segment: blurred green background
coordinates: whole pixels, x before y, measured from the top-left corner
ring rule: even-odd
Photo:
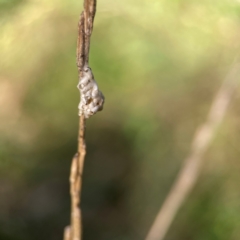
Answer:
[[[205,119],[212,101],[240,49],[240,0],[121,0],[117,1],[99,0],[91,44],[90,64],[100,87],[106,97],[105,110],[87,121],[87,141],[88,151],[85,164],[82,203],[84,232],[84,240],[139,240],[144,238],[157,212],[174,181],[184,159],[188,155],[195,130]],[[76,87],[78,80],[75,59],[77,24],[82,7],[82,0],[0,0],[0,240],[62,240],[63,229],[69,222],[70,206],[68,176],[71,160],[77,148],[78,112],[79,93]],[[223,123],[205,157],[205,161],[199,181],[177,216],[165,240],[240,240],[240,107],[240,91],[237,90]]]

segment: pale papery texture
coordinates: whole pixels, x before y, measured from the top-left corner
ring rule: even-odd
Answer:
[[[88,67],[86,67],[83,72],[83,76],[84,77],[80,78],[77,88],[79,89],[81,95],[80,100],[79,107],[78,105],[79,112],[79,116],[84,115],[85,118],[88,118],[103,109],[104,101],[104,97],[101,91],[100,91],[92,73],[91,69]]]

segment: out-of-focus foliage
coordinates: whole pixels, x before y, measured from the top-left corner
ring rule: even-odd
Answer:
[[[87,124],[87,136],[88,152],[85,166],[82,204],[84,225],[84,240],[136,240],[143,239],[189,151],[192,137],[198,125],[204,121],[212,100],[240,49],[240,0],[192,0],[123,0],[119,1],[101,0],[99,4],[92,39],[90,62],[96,78],[106,98],[105,110],[91,118]],[[77,110],[79,95],[76,86],[78,81],[75,58],[77,23],[82,6],[81,0],[0,0],[0,149],[0,240],[56,240],[62,238],[63,227],[69,223],[69,199],[68,176],[71,159],[76,149],[78,121]],[[166,239],[171,240],[240,240],[240,192],[239,188],[240,154],[239,148],[240,132],[239,90],[237,90],[224,122],[205,158],[202,174],[196,187],[178,215]]]

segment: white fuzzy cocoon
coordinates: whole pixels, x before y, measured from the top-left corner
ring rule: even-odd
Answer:
[[[80,91],[81,95],[80,102],[78,107],[79,111],[79,115],[84,115],[86,119],[103,109],[104,99],[104,97],[101,91],[100,91],[92,73],[91,69],[88,67],[84,69],[83,73],[83,77],[79,80],[79,85],[78,83],[77,87]]]

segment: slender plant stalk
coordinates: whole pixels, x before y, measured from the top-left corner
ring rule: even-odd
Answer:
[[[82,177],[86,151],[85,136],[86,120],[83,114],[79,116],[78,148],[78,151],[73,158],[71,167],[70,176],[70,185],[71,207],[71,225],[66,227],[64,231],[64,240],[82,240],[82,224],[80,203],[81,203]],[[96,9],[96,0],[84,0],[84,10],[81,14],[78,26],[77,54],[77,65],[79,77],[80,79],[83,75],[83,69],[88,66],[90,43],[90,39],[93,27],[93,23],[95,15]]]
[[[163,240],[175,217],[179,209],[187,198],[190,192],[194,186],[198,179],[202,164],[204,159],[203,157],[218,129],[226,113],[227,108],[232,97],[233,92],[239,82],[240,64],[238,63],[233,66],[225,80],[222,85],[213,102],[207,118],[206,122],[201,125],[197,130],[194,137],[192,144],[190,155],[186,159],[182,168],[169,194],[163,204],[145,240]]]

